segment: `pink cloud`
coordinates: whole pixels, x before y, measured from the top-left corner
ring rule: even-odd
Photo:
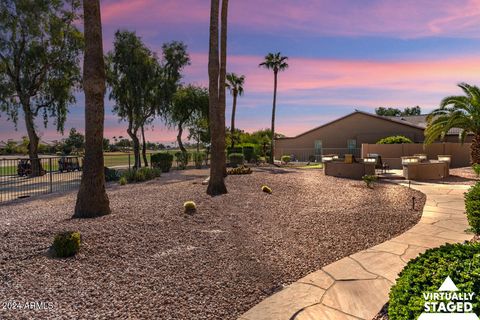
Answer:
[[[325,35],[370,36],[391,36],[403,38],[414,38],[428,36],[455,36],[479,38],[478,29],[480,25],[480,0],[454,0],[448,1],[426,0],[422,1],[410,0],[399,1],[395,0],[360,1],[338,0],[302,0],[299,4],[289,1],[269,0],[255,1],[230,1],[230,24],[236,26],[263,33],[283,33],[295,31],[304,31],[310,34]],[[208,27],[209,15],[209,1],[199,0],[167,0],[163,1],[149,0],[111,0],[104,3],[102,7],[103,20],[106,24],[127,25],[141,25],[144,33],[158,33],[158,23],[167,23],[180,27],[201,23]]]

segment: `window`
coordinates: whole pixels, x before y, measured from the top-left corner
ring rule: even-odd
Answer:
[[[357,147],[357,143],[356,139],[348,139],[347,142],[347,147],[349,151],[349,152],[351,151],[355,151],[355,150]],[[354,152],[351,152],[352,153]]]
[[[314,143],[315,155],[321,155],[322,153],[322,140],[315,140]]]

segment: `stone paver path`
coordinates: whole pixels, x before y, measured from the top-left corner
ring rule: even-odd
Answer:
[[[470,187],[465,185],[449,185],[412,182],[412,187],[426,194],[427,198],[422,217],[419,223],[403,234],[386,242],[344,258],[310,274],[264,300],[241,316],[238,320],[341,320],[360,319],[371,320],[388,300],[389,291],[399,273],[409,260],[428,249],[447,243],[461,242],[472,238],[471,234],[464,233],[468,226],[464,210],[463,193]],[[403,180],[395,183],[407,185]]]

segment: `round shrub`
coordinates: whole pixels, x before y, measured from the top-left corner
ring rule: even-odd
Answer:
[[[243,153],[233,153],[228,156],[229,158],[230,163],[233,167],[237,167],[239,165],[243,165],[244,163],[244,157]]]
[[[398,135],[396,136],[392,136],[384,138],[378,141],[376,144],[398,144],[413,143],[413,141],[405,136]]]
[[[57,257],[69,257],[73,256],[79,252],[81,241],[81,237],[80,232],[67,231],[69,232],[58,233],[55,237],[53,243],[53,249]]]
[[[193,159],[195,163],[195,166],[198,170],[199,169],[202,167],[202,164],[206,157],[206,154],[203,152],[194,152],[193,155]]]
[[[410,261],[400,273],[395,285],[391,288],[389,305],[388,310],[389,320],[406,320],[417,319],[424,310],[424,302],[423,293],[432,292],[436,292],[448,275],[456,285],[460,292],[472,293],[476,293],[480,292],[480,243],[469,243],[467,244],[447,244],[437,248],[427,250],[425,253]],[[473,310],[476,314],[480,314],[480,296],[476,294],[473,300]]]
[[[196,206],[195,202],[191,201],[186,201],[184,204],[185,213],[189,213],[190,214],[195,212],[196,210]]]
[[[121,184],[122,186],[127,184],[127,180],[125,176],[121,176],[123,177],[120,177],[119,182],[120,186]]]
[[[286,163],[284,164],[288,164],[291,160],[291,156],[289,155],[283,155],[281,158],[281,162]]]
[[[251,160],[254,160],[255,154],[255,148],[252,146],[243,146],[243,152],[245,160],[249,163],[253,161]]]
[[[169,172],[172,166],[173,159],[173,155],[169,153],[164,152],[162,153],[151,154],[151,162],[153,167],[161,169],[162,172]]]
[[[475,173],[477,177],[480,177],[480,164],[476,163],[475,162],[472,166],[472,168]]]
[[[265,185],[264,184],[261,188],[263,192],[270,194],[273,192],[271,188]]]
[[[176,152],[175,155],[176,160],[178,168],[181,169],[186,169],[187,166],[191,158],[191,153],[185,152]]]
[[[227,150],[227,155],[234,154],[236,153],[243,154],[243,148],[241,147],[228,147]]]
[[[108,182],[117,181],[120,179],[121,175],[119,171],[117,170],[106,167],[104,167],[105,181]]]
[[[478,182],[473,186],[469,190],[465,195],[465,207],[468,221],[471,228],[476,234],[480,234],[480,182]]]

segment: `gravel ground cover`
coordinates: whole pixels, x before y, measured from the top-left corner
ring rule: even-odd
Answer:
[[[327,177],[320,171],[287,170],[267,168],[249,175],[227,177],[228,194],[212,198],[205,195],[205,188],[200,179],[169,184],[153,181],[142,184],[112,187],[108,189],[113,215],[89,220],[70,219],[74,206],[75,194],[43,197],[0,207],[0,318],[73,319],[101,318],[162,319],[234,319],[276,290],[344,256],[380,243],[405,231],[418,221],[425,198],[423,194],[397,185],[378,183],[373,190],[366,188],[363,182]],[[67,230],[78,230],[82,233],[83,248],[75,258],[59,259],[50,257],[48,249],[55,234]],[[12,301],[24,305],[29,302],[48,303],[48,310],[3,310]],[[184,215],[182,203],[190,199],[197,203],[197,213],[191,216]],[[260,188],[263,183],[273,188],[273,194],[262,193]],[[417,200],[416,211],[411,208],[413,195]]]

